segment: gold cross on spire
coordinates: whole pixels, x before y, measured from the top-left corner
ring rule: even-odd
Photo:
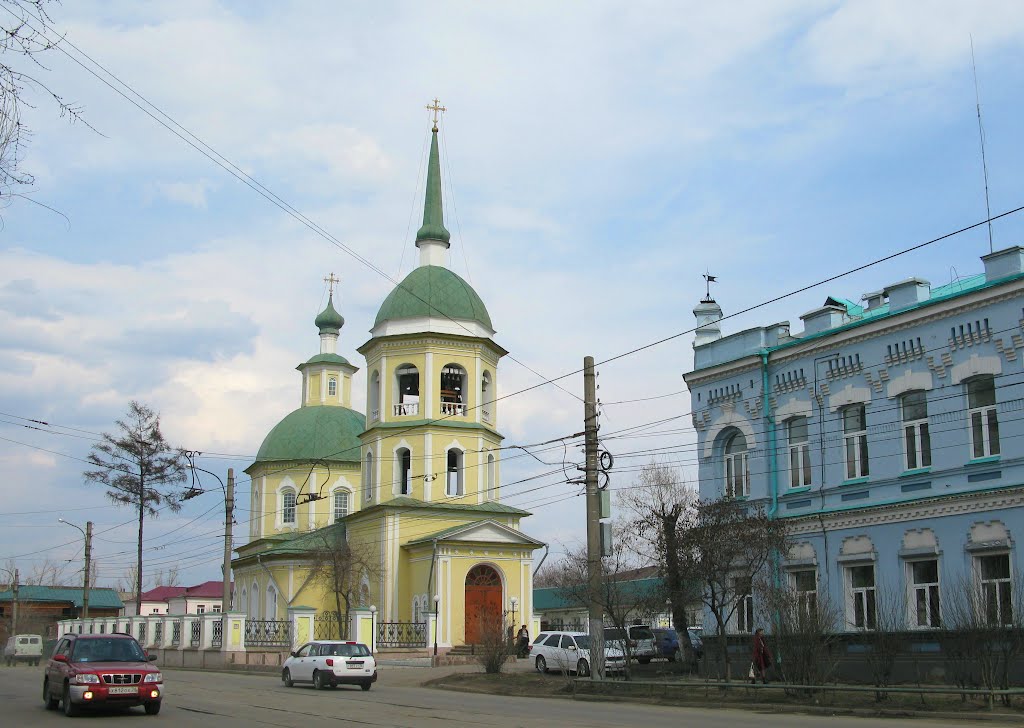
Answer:
[[[333,296],[333,289],[335,284],[340,283],[340,279],[335,276],[332,271],[329,276],[322,279],[329,284],[330,292],[329,296]]]
[[[440,106],[439,100],[435,97],[433,100],[432,104],[428,104],[425,108],[433,112],[433,126],[432,131],[437,131],[438,129],[437,125],[438,119],[438,112],[445,112],[447,107]]]

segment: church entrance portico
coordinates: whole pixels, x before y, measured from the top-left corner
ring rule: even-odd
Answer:
[[[503,612],[503,589],[501,577],[495,568],[486,564],[478,564],[471,569],[467,575],[465,583],[465,640],[467,644],[475,644],[481,641],[487,627],[501,624]]]

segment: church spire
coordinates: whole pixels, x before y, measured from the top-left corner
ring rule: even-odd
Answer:
[[[416,246],[421,249],[421,265],[435,265],[443,263],[443,252],[450,247],[450,234],[443,223],[442,192],[438,144],[437,112],[446,111],[445,107],[439,105],[439,101],[435,99],[426,108],[433,111],[434,115],[426,184],[423,223],[416,236]]]

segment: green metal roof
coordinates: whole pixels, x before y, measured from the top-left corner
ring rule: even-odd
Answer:
[[[333,294],[330,294],[328,302],[325,308],[316,318],[314,322],[319,329],[321,333],[329,333],[338,334],[345,321],[339,312],[333,307]]]
[[[427,240],[438,240],[448,243],[451,235],[443,225],[442,192],[438,147],[438,129],[433,127],[425,195],[423,224],[417,233],[416,241]]]
[[[297,461],[360,462],[361,443],[358,436],[365,428],[365,415],[344,407],[319,405],[299,408],[288,415],[277,424],[265,438],[257,454],[256,462],[281,461]]]
[[[582,592],[574,594],[572,590],[561,587],[550,587],[546,588],[535,588],[533,592],[534,610],[585,609],[587,605],[581,600]],[[607,587],[617,589],[624,604],[628,604],[630,598],[646,598],[653,593],[665,590],[664,580],[661,576],[613,583]]]
[[[369,506],[356,513],[366,513],[372,509],[392,507],[462,511],[508,515],[529,516],[530,512],[498,502],[493,501],[476,504],[468,504],[449,502],[431,502],[423,501],[407,496],[401,496]]]
[[[350,362],[341,355],[328,353],[322,353],[314,356],[296,368],[300,370],[307,365],[322,364],[326,364],[345,365],[352,366]]]
[[[303,555],[322,547],[325,543],[338,542],[344,542],[346,538],[346,527],[344,522],[338,522],[313,531],[276,534],[260,540],[274,544],[262,550],[256,550],[236,558],[233,562],[271,555],[275,556],[296,555]],[[253,541],[246,546],[252,546],[258,542]]]
[[[76,607],[83,607],[83,588],[19,585],[18,602],[69,602]],[[89,593],[90,608],[120,609],[124,606],[116,590],[105,588],[90,588]],[[12,591],[8,589],[0,592],[0,602],[6,602],[13,601]]]
[[[381,306],[375,321],[375,326],[387,321],[431,316],[476,321],[493,330],[492,324],[484,303],[468,282],[447,268],[440,266],[420,266],[415,269],[390,293]]]

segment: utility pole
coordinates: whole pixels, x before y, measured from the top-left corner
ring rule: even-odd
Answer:
[[[87,520],[85,536],[85,558],[84,573],[83,596],[83,619],[89,618],[90,571],[91,561],[91,546],[93,522]]]
[[[19,571],[16,567],[14,570],[13,597],[12,633],[12,635],[16,635],[18,632],[18,605],[19,583]]]
[[[587,550],[589,597],[589,630],[592,647],[590,651],[592,663],[591,676],[592,680],[603,680],[605,671],[605,658],[603,634],[603,609],[598,598],[602,591],[602,585],[600,499],[598,491],[598,434],[596,386],[593,357],[587,355],[584,360],[585,452],[585,472],[587,527]]]
[[[233,468],[228,468],[227,479],[225,506],[225,529],[222,602],[221,611],[226,614],[231,608],[232,585],[231,570],[232,536],[234,500],[234,475]],[[222,632],[222,640],[227,640],[227,635]]]

